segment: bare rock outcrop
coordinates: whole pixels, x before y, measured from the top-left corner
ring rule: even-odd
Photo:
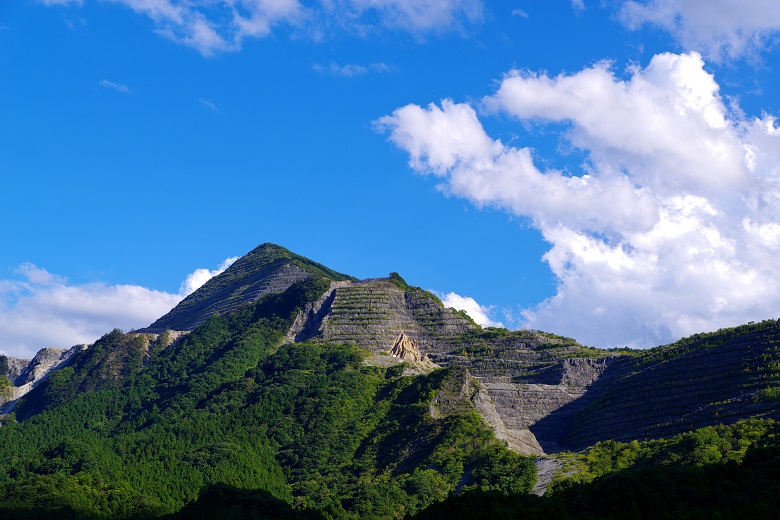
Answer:
[[[52,372],[67,365],[74,354],[88,348],[88,345],[76,345],[69,349],[47,348],[41,349],[13,381],[14,386],[8,388],[2,397],[0,395],[0,416],[12,411],[18,399],[27,394]]]
[[[324,293],[318,300],[307,305],[297,316],[286,336],[284,342],[289,343],[305,341],[312,337],[321,329],[323,318],[330,313],[337,289],[349,286],[353,282],[347,281],[332,281],[329,290]]]
[[[30,363],[30,359],[25,359],[15,358],[10,356],[0,355],[0,376],[4,376],[12,382],[19,376],[26,366]]]
[[[517,426],[507,426],[497,409],[492,398],[484,386],[480,385],[478,391],[472,400],[485,421],[494,430],[496,437],[506,441],[509,448],[519,453],[526,455],[542,455],[544,451],[533,433],[527,427]]]
[[[421,362],[428,359],[427,354],[420,353],[416,340],[409,338],[403,331],[398,337],[389,352],[391,356],[407,361],[416,362]]]

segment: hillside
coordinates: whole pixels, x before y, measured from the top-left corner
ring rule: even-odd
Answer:
[[[638,467],[680,463],[686,457],[657,458],[655,439],[670,439],[709,427],[734,428],[722,434],[731,444],[704,442],[723,455],[706,462],[740,464],[752,446],[774,447],[774,419],[780,419],[780,321],[769,321],[693,336],[674,344],[640,352],[599,350],[579,345],[574,340],[539,331],[481,328],[462,312],[445,308],[435,295],[407,284],[398,274],[359,281],[271,244],[262,244],[200,288],[148,328],[133,332],[112,331],[92,345],[41,351],[31,362],[0,357],[5,378],[0,399],[5,402],[0,435],[0,509],[96,517],[161,516],[200,507],[224,508],[231,498],[291,516],[342,518],[392,518],[415,513],[455,492],[528,493],[537,479],[532,457],[555,453],[553,487],[563,494],[563,481],[587,483],[597,477]],[[565,450],[593,447],[572,467]],[[742,428],[745,419],[770,421],[764,426]],[[48,497],[39,503],[29,502],[29,495]],[[674,446],[687,446],[681,436]]]
[[[709,425],[730,424],[747,417],[780,418],[780,320],[768,320],[763,322],[725,329],[712,333],[695,335],[668,346],[653,348],[633,358],[618,358],[611,364],[598,382],[591,387],[587,400],[564,434],[566,447],[577,449],[591,445],[600,440],[611,439],[623,441],[662,438]]]

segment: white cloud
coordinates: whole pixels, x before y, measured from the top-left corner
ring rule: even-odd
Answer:
[[[363,34],[374,25],[418,34],[426,32],[458,29],[468,23],[476,23],[482,19],[482,0],[317,0],[306,5],[298,0],[106,0],[127,6],[136,13],[152,20],[157,34],[173,41],[193,48],[205,56],[240,50],[245,39],[267,37],[278,26],[297,28],[320,35],[325,29],[333,26]],[[81,5],[83,0],[41,0],[46,5]]]
[[[737,110],[728,110],[718,93],[718,86],[698,54],[657,54],[647,67],[630,69],[628,79],[619,79],[606,63],[569,75],[551,76],[520,71],[509,72],[496,92],[480,104],[486,116],[497,112],[509,114],[520,122],[567,124],[564,140],[587,154],[579,176],[537,169],[531,149],[506,146],[486,133],[473,106],[446,101],[425,108],[410,104],[379,120],[376,125],[390,132],[390,140],[410,154],[410,166],[418,172],[437,177],[444,192],[530,218],[552,247],[543,257],[558,280],[557,294],[525,313],[526,326],[559,332],[596,346],[647,346],[667,342],[688,334],[780,315],[780,265],[776,261],[780,246],[780,129],[772,115],[749,121]]]
[[[669,31],[687,48],[701,50],[714,59],[726,57],[737,57],[752,53],[774,43],[780,35],[780,11],[776,0],[752,0],[748,2],[741,0],[653,0],[637,1],[629,0],[624,3],[620,11],[620,18],[630,28],[635,29],[646,23],[659,26]]]
[[[459,310],[465,311],[475,322],[484,327],[505,327],[502,323],[491,320],[489,316],[492,309],[478,304],[473,298],[459,295],[453,292],[445,294],[438,293],[445,307],[452,308]]]
[[[105,88],[109,88],[125,94],[131,93],[131,89],[126,85],[113,82],[104,79],[99,82],[99,85]]]
[[[228,267],[236,258],[229,258],[216,270],[198,269],[187,276],[178,295],[134,285],[113,285],[104,283],[72,284],[62,277],[28,263],[24,264],[17,270],[19,278],[0,280],[0,353],[30,359],[40,348],[49,347],[65,348],[79,343],[91,343],[107,332],[115,328],[127,330],[144,327],[166,313],[186,296],[208,280]]]
[[[184,298],[199,288],[213,277],[223,272],[239,258],[237,257],[228,257],[216,270],[212,270],[201,268],[196,270],[188,275],[180,287],[179,294]]]

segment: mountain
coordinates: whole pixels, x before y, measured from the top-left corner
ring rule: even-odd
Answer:
[[[208,281],[200,288],[188,296],[172,310],[145,329],[138,331],[159,333],[166,330],[183,331],[191,331],[215,313],[226,313],[242,305],[256,301],[267,295],[281,293],[295,283],[317,276],[322,276],[334,281],[351,280],[349,276],[333,271],[322,265],[295,254],[277,245],[267,243],[259,246],[236,261],[224,272]]]
[[[780,322],[768,321],[699,335],[647,351],[605,351],[582,346],[574,340],[539,331],[480,328],[463,312],[445,308],[435,295],[407,284],[399,274],[359,281],[272,244],[263,244],[231,265],[150,326],[133,332],[112,331],[90,346],[41,351],[31,363],[0,357],[0,369],[5,373],[3,426],[0,430],[0,510],[102,518],[178,514],[242,503],[248,508],[268,508],[270,517],[323,514],[331,518],[392,518],[415,513],[457,491],[531,492],[539,469],[539,493],[546,488],[648,465],[741,462],[751,446],[771,445],[780,408]],[[30,494],[44,498],[36,505],[29,502]],[[579,456],[568,451],[588,449]]]

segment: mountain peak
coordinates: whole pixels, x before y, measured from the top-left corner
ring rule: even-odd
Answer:
[[[190,331],[202,323],[210,316],[216,313],[226,313],[241,305],[254,301],[268,295],[282,292],[295,283],[314,276],[324,277],[335,281],[350,280],[354,278],[332,270],[323,265],[296,254],[278,245],[271,243],[263,243],[240,258],[222,273],[212,278],[197,290],[188,296],[173,309],[148,327],[139,331],[158,333],[167,329],[183,331]]]

